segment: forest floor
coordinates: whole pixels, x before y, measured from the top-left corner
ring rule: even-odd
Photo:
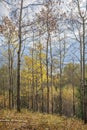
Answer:
[[[30,112],[24,110],[20,113],[18,113],[15,111],[4,110],[0,110],[0,130],[87,130],[87,125],[83,125],[85,124],[80,120],[72,118],[61,117],[57,115],[45,114],[36,113]]]

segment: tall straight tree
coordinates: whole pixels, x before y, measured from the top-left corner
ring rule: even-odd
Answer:
[[[21,110],[21,106],[20,93],[20,66],[21,58],[21,54],[22,40],[22,26],[21,28],[22,22],[22,18],[23,4],[23,0],[21,0],[21,6],[20,10],[19,23],[19,29],[18,36],[19,40],[18,53],[18,57],[17,70],[17,111],[20,112]]]
[[[43,86],[43,73],[42,68],[43,70],[42,65],[42,51],[43,45],[42,47],[40,36],[41,38],[41,33],[39,29],[39,54],[40,68],[40,73],[41,79],[40,77],[41,83],[41,89],[42,93],[41,96],[41,104],[42,114],[44,111],[44,99]]]
[[[72,30],[76,40],[79,44],[80,52],[80,65],[81,79],[80,78],[81,82],[80,80],[81,84],[80,91],[81,101],[80,101],[82,108],[82,118],[84,121],[84,123],[87,123],[87,90],[86,79],[85,79],[86,77],[85,72],[86,74],[85,69],[85,65],[86,55],[85,57],[86,53],[85,54],[86,50],[86,34],[87,36],[86,31],[87,15],[87,5],[84,5],[84,9],[83,6],[83,1],[77,0],[75,1],[73,1],[72,4],[73,6],[71,7],[73,7],[77,10],[73,10],[72,13],[71,17],[72,25]]]
[[[35,33],[33,28],[32,27],[33,35],[33,41],[32,54],[32,110],[36,109],[34,107],[34,101],[35,95],[34,94],[34,90],[35,86],[34,88],[35,84],[35,80],[34,82],[35,79],[34,72],[34,51],[35,47],[34,49],[35,45],[35,43],[34,39],[35,41],[34,37],[35,39],[34,34],[35,36],[34,32]]]
[[[53,108],[54,110],[53,106],[54,108],[53,103],[53,57],[52,50],[53,52],[52,45],[51,36],[50,38],[50,56],[51,64],[50,62],[51,66],[50,64],[50,70],[51,82],[51,107],[52,105],[51,111],[53,115],[53,110],[54,112]]]

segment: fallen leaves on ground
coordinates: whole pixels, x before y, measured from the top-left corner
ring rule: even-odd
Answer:
[[[21,113],[17,113],[16,111],[15,111],[4,110],[0,111],[0,130],[87,130],[87,125],[83,125],[85,124],[80,120],[72,118],[63,117],[63,116],[61,117],[57,115],[53,115],[49,114],[49,115],[44,113],[44,114],[39,113],[35,113],[23,110]]]

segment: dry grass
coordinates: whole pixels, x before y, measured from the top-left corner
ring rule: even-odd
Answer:
[[[21,113],[17,113],[16,111],[3,110],[4,111],[0,111],[0,130],[87,130],[87,125],[84,125],[84,123],[82,121],[72,118],[61,117],[56,115],[50,115],[52,114],[47,115],[47,114],[34,113],[26,111],[22,111]]]

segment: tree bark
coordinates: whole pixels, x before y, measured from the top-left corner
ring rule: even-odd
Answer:
[[[53,115],[53,62],[52,49],[51,36],[50,37],[50,52],[51,64],[50,68],[51,74],[51,104],[52,108],[51,109]]]
[[[18,33],[19,40],[19,44],[18,53],[18,57],[17,70],[17,111],[20,112],[21,110],[21,106],[20,93],[20,70],[21,64],[20,66],[21,58],[21,54],[22,40],[21,27],[22,20],[22,16],[23,4],[23,0],[21,0],[21,6],[20,11],[19,24],[19,35]]]

